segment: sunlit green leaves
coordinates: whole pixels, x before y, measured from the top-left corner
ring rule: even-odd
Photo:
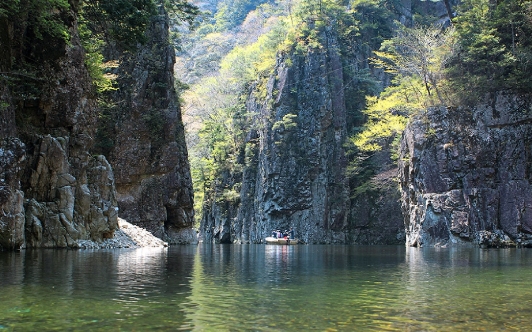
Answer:
[[[381,51],[375,52],[377,58],[373,59],[375,64],[385,69],[392,74],[399,74],[405,76],[414,76],[422,81],[429,96],[435,91],[440,103],[444,103],[443,96],[440,91],[439,87],[443,78],[444,69],[453,53],[454,45],[454,30],[451,28],[444,29],[440,26],[422,26],[411,28],[407,28],[398,24],[398,35],[392,39],[382,42]]]
[[[351,138],[352,142],[360,151],[367,152],[372,152],[381,150],[394,137],[401,134],[407,124],[409,117],[426,107],[427,93],[423,86],[422,81],[416,77],[403,77],[399,76],[394,82],[395,84],[387,88],[381,93],[379,97],[367,97],[367,102],[368,106],[364,111],[367,117],[367,121],[362,131],[358,134]]]

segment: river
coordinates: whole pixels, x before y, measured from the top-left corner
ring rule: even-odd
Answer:
[[[532,249],[405,248],[401,246],[255,245],[200,245],[156,249],[86,250],[28,250],[20,252],[0,252],[0,331],[267,331],[463,331],[528,330],[532,324]]]

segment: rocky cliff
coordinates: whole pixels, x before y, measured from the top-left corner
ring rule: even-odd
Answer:
[[[112,236],[117,226],[117,209],[112,168],[104,157],[91,155],[97,119],[97,105],[92,93],[91,80],[84,66],[84,53],[79,40],[75,13],[72,9],[61,14],[72,36],[68,42],[59,37],[49,36],[45,39],[39,39],[29,25],[24,25],[24,18],[16,22],[3,18],[1,28],[3,56],[0,60],[2,69],[0,84],[1,103],[0,172],[0,249],[18,249],[22,247],[75,247],[78,240],[98,240]]]
[[[532,110],[530,100],[499,94],[486,98],[486,103],[471,108],[461,107],[456,109],[434,108],[419,116],[406,128],[401,145],[400,172],[402,196],[402,207],[405,217],[407,246],[472,244],[490,247],[509,246],[532,246],[532,193],[531,178],[532,152],[531,148],[532,130],[530,115]]]
[[[187,243],[196,242],[196,233],[192,230],[193,218],[193,192],[180,108],[173,75],[174,71],[175,56],[174,47],[169,43],[168,17],[163,7],[159,6],[159,15],[153,17],[146,35],[147,42],[134,54],[126,53],[119,57],[120,65],[117,69],[119,91],[112,97],[118,106],[109,116],[105,125],[107,129],[106,138],[112,142],[106,154],[115,171],[115,179],[120,216],[132,223],[144,227],[157,236],[170,243]]]
[[[284,230],[294,226],[300,238],[306,242],[317,243],[346,242],[346,232],[349,204],[348,185],[345,175],[347,161],[343,146],[346,136],[346,110],[343,91],[342,63],[338,53],[339,46],[335,34],[325,30],[325,43],[328,47],[324,51],[313,50],[305,57],[294,57],[290,66],[282,59],[267,86],[268,96],[265,103],[257,104],[252,99],[248,108],[254,112],[260,114],[259,138],[257,142],[257,159],[256,172],[249,172],[243,179],[243,191],[254,190],[255,196],[243,196],[235,231],[238,237],[256,242],[269,235],[274,228]],[[242,230],[244,222],[248,222],[248,226]],[[253,216],[248,214],[254,210]],[[250,185],[255,188],[245,188]]]
[[[376,197],[351,198],[351,184],[346,172],[348,162],[345,146],[349,123],[354,123],[346,104],[345,81],[351,81],[353,77],[344,78],[345,71],[352,68],[352,62],[347,65],[341,57],[338,31],[327,27],[320,35],[324,48],[309,49],[307,53],[287,54],[278,58],[274,72],[266,82],[254,86],[247,100],[247,111],[253,115],[255,121],[248,133],[238,161],[242,165],[241,172],[225,172],[206,201],[201,228],[203,240],[218,242],[259,243],[275,229],[286,230],[291,227],[295,229],[297,238],[306,243],[399,243],[402,224],[398,199],[388,200],[384,197],[385,190],[372,192]],[[395,175],[390,172],[380,178],[388,183]],[[385,172],[390,170],[384,166],[380,170]],[[390,192],[397,192],[394,185]],[[399,194],[391,195],[397,199]]]
[[[17,249],[27,247],[87,247],[89,242],[99,243],[113,236],[118,227],[117,217],[120,208],[123,216],[143,226],[169,242],[194,242],[196,238],[192,228],[192,210],[191,183],[178,101],[173,78],[174,51],[168,43],[168,19],[163,9],[153,20],[146,38],[148,42],[136,52],[117,52],[121,64],[117,71],[119,89],[108,104],[121,105],[119,112],[102,108],[85,65],[85,52],[81,44],[78,31],[78,2],[74,1],[54,11],[47,18],[58,19],[59,27],[66,26],[65,34],[50,34],[45,30],[36,31],[36,25],[29,24],[30,16],[39,14],[28,9],[25,16],[12,17],[0,15],[0,98],[0,249]],[[101,139],[112,137],[112,144]],[[113,131],[105,137],[105,128]]]
[[[216,134],[209,136],[202,148],[210,145],[211,151],[201,151],[201,158],[209,159],[210,165],[197,161],[200,184],[205,188],[200,233],[206,242],[239,243],[261,243],[272,230],[294,228],[299,239],[307,243],[404,244],[404,227],[401,209],[401,196],[397,180],[398,165],[392,159],[393,142],[383,142],[381,152],[364,153],[352,144],[349,138],[360,132],[367,120],[362,110],[366,105],[365,96],[376,95],[391,83],[391,77],[374,66],[369,59],[374,56],[373,51],[380,49],[382,41],[393,37],[398,23],[410,26],[417,20],[445,25],[449,23],[455,1],[437,2],[402,0],[403,1],[362,2],[343,8],[338,3],[302,2],[294,13],[301,21],[289,19],[294,28],[286,33],[287,37],[279,51],[275,68],[269,76],[250,83],[251,89],[241,98],[246,100],[246,114],[238,113],[239,119],[219,120],[220,136],[230,137],[223,131],[227,123],[244,122],[241,118],[252,117],[251,125],[236,128],[245,132],[245,139],[237,135],[231,136],[231,146],[218,144]],[[244,50],[237,54],[245,58]],[[211,172],[218,176],[209,179]],[[215,115],[208,121],[216,122]]]

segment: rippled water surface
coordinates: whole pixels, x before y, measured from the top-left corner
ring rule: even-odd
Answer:
[[[421,249],[398,246],[321,246],[223,245],[175,246],[168,249],[148,249],[101,251],[37,250],[14,253],[0,252],[0,331],[144,331],[148,330],[221,331],[288,331],[292,330],[337,331],[419,331],[484,330],[488,331],[529,330],[532,325],[532,249]]]

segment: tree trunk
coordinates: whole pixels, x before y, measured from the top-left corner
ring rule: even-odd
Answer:
[[[452,13],[452,8],[450,4],[449,0],[444,0],[444,2],[447,12],[449,19],[452,25],[452,20],[454,16],[453,11]]]

